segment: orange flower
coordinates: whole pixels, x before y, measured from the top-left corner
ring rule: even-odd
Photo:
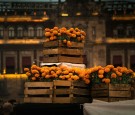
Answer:
[[[107,84],[111,83],[110,82],[110,79],[108,78],[107,78],[103,81]]]
[[[111,76],[111,78],[116,78],[118,76],[114,73],[112,73]]]

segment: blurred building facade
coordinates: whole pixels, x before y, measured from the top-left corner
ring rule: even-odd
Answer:
[[[43,43],[45,39],[44,35],[44,31],[46,27],[52,28],[55,26],[62,27],[66,27],[68,28],[73,27],[77,27],[84,30],[87,34],[87,37],[85,41],[84,56],[84,62],[87,67],[99,66],[97,65],[105,66],[108,64],[112,64],[115,66],[125,66],[134,70],[135,70],[135,2],[127,1],[119,1],[113,2],[115,1],[104,2],[100,0],[96,2],[97,1],[91,0],[87,0],[82,2],[81,0],[69,0],[63,1],[59,0],[56,2],[43,2],[39,1],[35,2],[18,2],[14,1],[4,2],[0,2],[0,73],[23,73],[23,67],[30,67],[32,63],[36,63],[38,66],[43,60]]]

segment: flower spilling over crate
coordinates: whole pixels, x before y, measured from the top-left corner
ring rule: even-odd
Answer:
[[[70,68],[69,68],[65,66],[56,67],[56,66],[49,67],[47,66],[40,67],[34,64],[30,67],[32,68],[24,68],[24,72],[25,70],[27,77],[28,75],[28,79],[26,80],[31,81],[46,81],[61,80],[67,80],[72,81],[83,80],[86,84],[90,84],[90,80],[89,75],[87,71],[87,69],[74,67]]]
[[[89,86],[90,82],[89,74],[88,76],[86,69],[73,67],[74,68],[69,68],[66,66],[59,66],[61,67],[56,66],[52,66],[50,67],[46,66],[40,67],[36,65],[32,65],[31,68],[24,68],[24,72],[25,70],[27,77],[28,75],[27,82],[25,82],[24,97],[24,102],[29,103],[82,103],[91,102]]]
[[[45,42],[56,40],[61,40],[63,44],[66,44],[64,45],[70,47],[72,46],[72,42],[83,42],[86,36],[86,33],[82,30],[81,30],[78,28],[70,28],[68,29],[64,27],[61,28],[55,27],[51,29],[50,28],[46,28],[45,31],[45,38],[46,36]]]
[[[117,101],[128,100],[133,98],[133,89],[132,84],[133,72],[132,70],[125,67],[119,67],[119,66],[115,68],[113,65],[108,65],[104,67],[99,66],[95,67],[89,69],[91,78],[91,85],[92,83],[91,90],[91,96],[96,99],[98,99],[104,101],[112,102],[113,101]]]
[[[89,72],[91,77],[90,78],[92,79],[92,83],[95,84],[106,83],[106,84],[110,83],[115,84],[130,84],[132,80],[133,74],[134,73],[133,70],[129,69],[125,67],[119,67],[121,66],[115,67],[112,65],[108,65],[104,67],[100,66],[98,66],[90,68],[89,67]]]

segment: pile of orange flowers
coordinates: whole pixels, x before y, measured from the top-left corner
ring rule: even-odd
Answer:
[[[69,68],[66,66],[62,66],[58,67],[54,66],[50,67],[44,66],[45,67],[40,67],[36,65],[32,65],[31,68],[24,68],[24,72],[25,70],[27,77],[28,75],[28,81],[45,81],[62,80],[82,80],[87,84],[91,84],[89,83],[95,84],[104,83],[108,84],[110,83],[114,84],[121,83],[127,84],[131,83],[131,82],[133,75],[134,72],[132,70],[125,67],[115,67],[112,65],[108,65],[104,67],[100,66],[93,67],[89,68],[79,68],[75,67]]]
[[[32,65],[31,68],[24,68],[24,72],[25,70],[27,77],[28,75],[28,81],[46,81],[61,80],[74,80],[74,81],[78,80],[82,80],[87,84],[91,83],[90,82],[90,78],[88,77],[90,77],[86,70],[87,69],[75,68],[77,67],[69,68],[65,66],[56,67],[56,66],[49,67],[45,66],[46,67],[40,67],[36,65]]]
[[[84,41],[84,40],[86,37],[86,33],[82,30],[81,30],[78,28],[70,28],[68,29],[64,27],[61,28],[55,27],[51,29],[50,28],[46,28],[45,31],[45,42],[52,41],[58,39],[56,40],[61,40],[66,46],[70,47],[72,44],[72,42],[80,42]]]
[[[123,84],[127,84],[131,83],[134,71],[133,73],[133,70],[129,69],[125,67],[119,67],[121,66],[115,67],[112,65],[108,65],[104,67],[100,66],[97,66],[89,69],[90,73],[89,71],[92,81],[93,84],[106,83],[106,84],[110,83],[115,84],[119,83],[118,84],[122,83]]]

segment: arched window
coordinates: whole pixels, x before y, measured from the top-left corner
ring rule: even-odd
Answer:
[[[36,34],[37,32],[37,37],[42,37],[43,36],[43,32],[42,27],[37,27],[37,31]]]
[[[9,27],[8,32],[8,34],[9,38],[13,38],[15,36],[15,32],[13,27]]]
[[[3,27],[0,27],[0,39],[3,38],[4,34],[4,30]]]
[[[34,28],[33,27],[29,27],[28,30],[28,37],[34,37]]]
[[[23,28],[22,27],[18,27],[17,30],[17,37],[19,38],[23,37]]]

